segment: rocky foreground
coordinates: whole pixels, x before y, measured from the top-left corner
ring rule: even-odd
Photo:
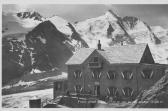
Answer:
[[[165,76],[164,76],[153,86],[148,90],[145,91],[140,94],[134,102],[137,104],[134,104],[130,107],[145,108],[168,108],[168,72],[166,72]]]

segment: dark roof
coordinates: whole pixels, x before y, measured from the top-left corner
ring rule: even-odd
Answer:
[[[105,50],[95,50],[99,53],[104,57],[104,59],[111,64],[120,63],[140,63],[142,57],[145,50],[147,46],[147,44],[138,44],[134,45],[128,45],[118,46],[114,46],[106,48],[103,49]],[[95,49],[85,48],[83,49],[82,49],[75,53],[69,60],[66,64],[70,65],[71,64],[82,64],[89,56]]]
[[[140,61],[147,46],[147,44],[138,44],[136,45],[131,45],[117,46],[109,47],[104,49],[104,51],[102,51],[98,50],[98,51],[110,64],[117,63],[140,63]]]

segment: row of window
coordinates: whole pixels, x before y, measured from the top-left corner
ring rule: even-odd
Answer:
[[[119,96],[119,92],[118,94],[119,89],[115,87],[111,87],[107,88],[108,95],[114,97],[115,97]],[[129,97],[133,96],[134,90],[133,89],[129,87],[126,87],[121,89],[123,94],[125,97]]]
[[[106,89],[108,96],[114,97],[118,97],[119,95],[119,89],[115,87],[110,87]],[[133,89],[129,87],[126,87],[121,89],[123,94],[125,97],[129,97],[133,96],[134,90]],[[74,89],[76,93],[79,93],[84,89],[80,86],[82,85],[78,85],[74,86]]]
[[[153,76],[153,71],[150,69],[144,69],[141,73],[142,77],[145,79],[151,79]],[[121,72],[123,79],[128,80],[134,79],[133,78],[133,72],[128,70],[124,70],[126,71]],[[115,79],[117,75],[117,72],[112,70],[111,70],[107,72],[107,75],[108,79]],[[100,72],[102,71],[97,70],[93,70],[92,73],[92,77],[96,79],[100,79],[102,73]],[[82,74],[81,70],[77,70],[74,72],[74,76],[77,80],[77,78],[81,78]]]

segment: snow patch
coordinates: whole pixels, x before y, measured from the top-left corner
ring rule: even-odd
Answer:
[[[13,52],[14,48],[12,43],[10,41],[9,43],[11,47],[11,51],[10,49],[9,51]]]
[[[15,84],[11,85],[7,85],[2,88],[3,89],[9,89],[15,87],[21,86],[25,86],[26,87],[24,88],[29,87],[37,83],[35,82],[37,81],[32,81],[26,82],[21,80],[19,81]]]
[[[2,87],[2,89],[9,89],[13,86],[9,85],[5,85],[7,86]]]
[[[32,69],[30,73],[31,74],[40,73],[44,73],[46,71],[41,71],[38,69]]]
[[[12,86],[15,87],[22,86],[29,87],[37,83],[35,82],[37,81],[33,81],[25,82],[21,80],[19,82]]]
[[[33,54],[36,54],[34,53],[31,51],[30,50],[30,54],[32,66],[35,62],[35,58],[33,58]],[[33,50],[33,49],[34,48],[30,49]]]
[[[40,90],[28,92],[13,94],[2,96],[2,105],[3,103],[2,107],[5,108],[29,108],[29,100],[33,98],[34,97],[43,99],[41,100],[43,101],[47,99],[52,99],[53,97],[53,93],[52,89],[53,91],[52,87],[51,89]]]
[[[56,67],[52,68],[51,71],[54,71],[59,69]]]
[[[19,63],[18,64],[23,67],[24,67],[24,64],[19,61]]]
[[[46,39],[43,38],[39,36],[36,38],[39,38],[42,43],[45,44],[46,44]]]

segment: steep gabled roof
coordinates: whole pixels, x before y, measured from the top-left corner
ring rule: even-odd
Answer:
[[[140,63],[142,57],[147,46],[147,44],[138,44],[134,45],[130,45],[116,46],[109,47],[104,49],[104,51],[102,50],[97,50],[110,64],[121,63]]]
[[[92,53],[95,49],[91,48],[82,48],[74,54],[66,63],[67,65],[71,65],[82,64]]]
[[[100,50],[89,48],[83,48],[78,51],[70,58],[66,64],[68,65],[75,64],[82,64],[93,52],[95,50],[102,55],[105,60],[111,64],[133,63],[140,63],[142,57],[144,53],[147,46],[147,44],[137,44],[135,45],[128,45],[118,46],[114,46],[106,48],[102,49],[104,50]]]

